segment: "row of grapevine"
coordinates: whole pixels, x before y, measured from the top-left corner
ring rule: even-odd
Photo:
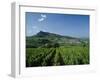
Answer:
[[[29,55],[31,57],[26,57],[26,65],[27,67],[38,66],[42,66],[43,59],[53,50],[51,49],[47,50],[49,49],[45,50],[47,49],[40,51],[42,52],[36,53],[34,54],[38,54],[36,56],[32,55],[31,56]],[[35,51],[35,50],[34,49],[34,51]],[[37,50],[37,52],[38,52],[38,51]],[[29,53],[28,52],[28,54],[29,54]]]
[[[60,52],[60,49],[58,47],[56,50],[56,54],[54,60],[54,64],[55,66],[64,65],[65,64],[63,60],[62,56]]]
[[[61,48],[60,50],[62,54],[63,59],[66,65],[76,65],[85,64],[89,64],[89,49],[85,47],[83,47],[85,48],[81,47],[74,48],[76,47],[72,48]]]
[[[32,49],[28,48],[27,47],[26,54],[26,67],[30,67],[41,66],[53,66],[68,65],[76,65],[85,64],[89,64],[89,48],[87,47],[83,47],[77,46],[79,47],[74,46],[76,47],[69,47],[65,48],[67,47],[52,48],[30,48]]]
[[[53,65],[53,61],[56,51],[55,47],[44,59],[42,65],[45,66],[52,66]]]

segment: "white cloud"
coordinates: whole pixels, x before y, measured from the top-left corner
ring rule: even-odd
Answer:
[[[47,17],[45,14],[41,14],[41,18],[38,19],[39,23],[40,22],[44,21]]]
[[[46,18],[47,16],[45,14],[41,14],[41,17]]]
[[[44,20],[44,18],[39,18],[38,21],[40,22]]]

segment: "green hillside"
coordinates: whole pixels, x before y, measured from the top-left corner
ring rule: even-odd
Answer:
[[[56,43],[60,45],[63,46],[63,45],[73,45],[75,44],[78,45],[78,44],[81,44],[82,41],[84,42],[84,40],[78,38],[70,37],[70,36],[62,36],[62,35],[54,34],[55,33],[43,32],[43,31],[40,31],[40,32],[33,36],[28,36],[28,37],[26,37],[26,47],[33,47],[33,48],[37,48],[37,47],[45,47],[46,45],[52,44],[53,45],[53,44],[56,44]],[[86,41],[86,40],[85,41]]]
[[[46,32],[41,31],[39,32],[35,35],[31,36],[27,36],[26,39],[26,67],[30,67],[45,66],[53,66],[70,65],[76,65],[89,64],[89,39],[87,38],[78,38],[67,36],[65,36],[57,34]]]

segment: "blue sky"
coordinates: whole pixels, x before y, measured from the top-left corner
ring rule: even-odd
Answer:
[[[26,25],[26,36],[30,36],[34,35],[40,31],[49,32],[58,34],[63,35],[75,37],[89,37],[89,15],[83,15],[67,14],[61,14],[45,13],[38,13],[30,12],[26,12],[25,16],[26,18],[25,17]]]

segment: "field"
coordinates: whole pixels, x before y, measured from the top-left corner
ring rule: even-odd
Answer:
[[[61,47],[56,47],[48,48],[44,47],[43,49],[43,47],[33,48],[26,48],[26,67],[31,67],[46,66],[54,66],[69,65],[78,65],[89,64],[89,47],[87,46],[70,46],[64,47],[66,46],[59,46]]]
[[[26,28],[25,35],[26,33],[25,37],[26,43],[25,42],[26,51],[25,56],[26,60],[25,58],[26,67],[36,67],[49,66],[53,66],[76,65],[86,65],[90,63],[90,51],[89,53],[90,47],[90,43],[89,28],[90,16],[88,15],[65,14],[61,13],[62,14],[54,13],[42,13],[26,12],[25,21]]]

